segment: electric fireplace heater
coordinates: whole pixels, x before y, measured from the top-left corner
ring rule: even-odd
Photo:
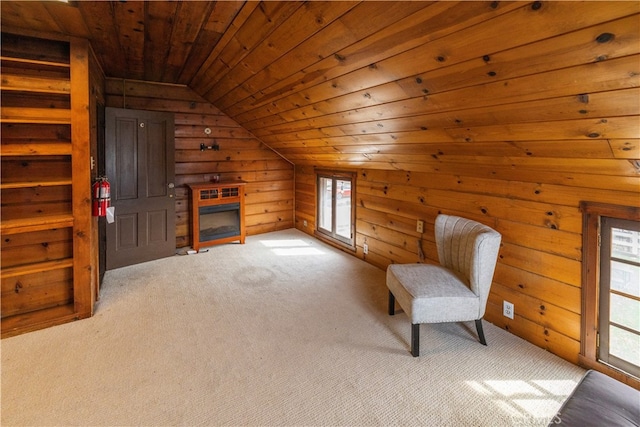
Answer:
[[[192,238],[192,248],[198,250],[203,246],[207,246],[239,240],[243,244],[245,240],[244,211],[244,194],[243,189],[244,182],[231,182],[229,183],[206,183],[190,184],[192,209],[191,208]]]

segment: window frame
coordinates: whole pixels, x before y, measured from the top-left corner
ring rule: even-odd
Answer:
[[[356,181],[357,173],[352,171],[316,169],[316,224],[314,234],[317,237],[332,244],[354,251],[356,250],[355,203],[354,204],[355,197]],[[332,179],[332,228],[335,228],[335,221],[337,194],[337,179],[351,182],[350,209],[350,232],[351,238],[348,239],[338,234],[333,230],[327,233],[324,229],[320,227],[320,219],[321,215],[320,211],[322,208],[320,201],[321,194],[320,189],[321,178]]]
[[[599,324],[598,329],[599,334],[597,359],[608,365],[616,367],[636,377],[640,378],[640,374],[637,367],[625,360],[621,359],[610,353],[610,345],[608,345],[610,338],[610,332],[608,326],[617,323],[611,320],[610,303],[611,293],[618,293],[611,290],[611,267],[610,262],[616,259],[611,250],[612,243],[614,243],[612,233],[608,232],[614,228],[623,228],[635,231],[640,231],[640,222],[625,219],[602,216],[600,219],[600,273],[599,278],[607,280],[601,280],[599,291],[599,305],[600,315],[598,320]],[[636,262],[619,259],[618,261],[628,264],[637,264]],[[619,328],[626,329],[623,325],[617,325]]]
[[[635,221],[640,221],[640,207],[630,206],[624,206],[595,202],[584,201],[580,203],[580,208],[583,213],[582,280],[582,299],[581,336],[579,362],[581,366],[599,371],[628,384],[636,388],[640,388],[640,379],[615,367],[599,361],[598,348],[599,316],[600,295],[601,225],[601,217]]]

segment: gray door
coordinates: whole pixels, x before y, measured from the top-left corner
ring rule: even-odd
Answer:
[[[111,204],[115,209],[115,222],[107,224],[106,261],[107,270],[175,255],[174,151],[174,114],[157,112],[111,108],[106,108],[105,146],[106,174],[111,184]]]

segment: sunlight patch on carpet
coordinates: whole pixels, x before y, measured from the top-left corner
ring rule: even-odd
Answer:
[[[297,256],[320,255],[324,255],[327,253],[311,244],[301,239],[291,239],[289,240],[260,240],[260,243],[265,246],[271,248],[272,252],[279,256]]]

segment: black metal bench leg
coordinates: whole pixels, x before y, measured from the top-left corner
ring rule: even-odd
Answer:
[[[475,321],[477,330],[480,343],[486,346],[487,345],[483,331],[482,323],[482,319],[478,319],[476,320]]]
[[[415,357],[419,357],[419,350],[420,344],[419,340],[420,330],[420,324],[412,324],[411,333],[411,354]]]
[[[391,291],[389,291],[388,310],[388,314],[390,315],[394,315],[395,313],[395,298]]]

